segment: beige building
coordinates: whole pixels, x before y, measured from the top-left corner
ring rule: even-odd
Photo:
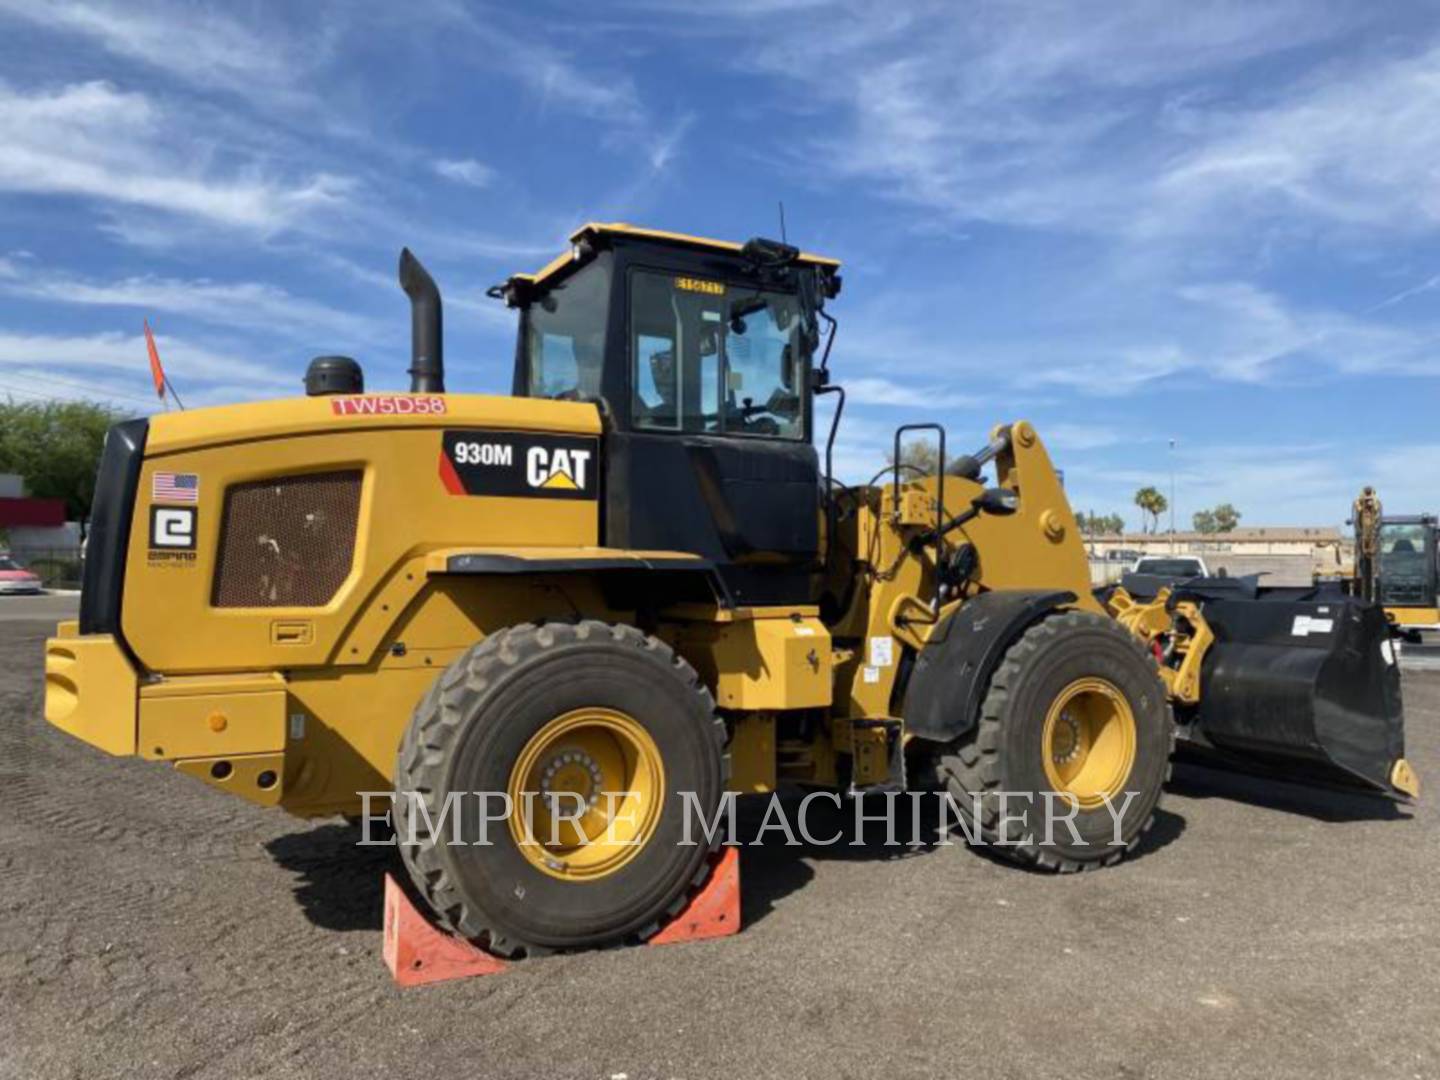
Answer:
[[[1091,556],[1092,578],[1097,584],[1113,581],[1140,556],[1191,555],[1201,557],[1212,574],[1223,571],[1230,576],[1261,574],[1263,585],[1307,585],[1318,576],[1335,576],[1349,573],[1354,548],[1350,536],[1338,527],[1239,527],[1228,533],[1205,534],[1193,532],[1088,536],[1085,541]]]

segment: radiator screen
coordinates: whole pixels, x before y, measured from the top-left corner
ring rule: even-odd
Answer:
[[[226,490],[212,600],[215,607],[321,607],[329,602],[350,572],[355,548],[362,477],[360,469],[285,477],[234,485]]]

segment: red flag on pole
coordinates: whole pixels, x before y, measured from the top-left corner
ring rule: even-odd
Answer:
[[[165,398],[166,378],[152,333],[147,318],[144,322],[144,329],[148,352],[151,371],[158,397],[163,401]]]

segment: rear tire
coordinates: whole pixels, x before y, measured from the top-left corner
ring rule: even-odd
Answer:
[[[726,783],[725,727],[693,669],[661,642],[631,627],[588,620],[573,624],[524,625],[497,631],[451,664],[421,702],[401,744],[395,775],[397,844],[417,890],[444,926],[504,957],[531,955],[648,937],[681,908],[709,875],[710,846],[692,818],[693,843],[685,843],[686,814],[680,792],[692,792],[706,821],[713,821]],[[633,844],[607,848],[603,843],[548,847],[543,794],[516,831],[508,821],[491,821],[480,840],[479,799],[473,794],[461,801],[461,844],[451,843],[451,824],[438,824],[449,793],[547,791],[553,779],[558,792],[645,789],[656,797],[641,798]],[[408,793],[413,791],[436,828],[432,838]],[[523,843],[526,824],[541,844]],[[408,844],[412,826],[420,843]],[[611,788],[618,769],[622,787]]]
[[[975,727],[937,754],[937,770],[969,834],[1002,859],[1060,873],[1089,869],[1117,862],[1151,826],[1169,770],[1174,730],[1163,687],[1150,658],[1131,635],[1110,618],[1072,610],[1051,616],[1026,630],[1008,649],[992,677]],[[1079,843],[1060,817],[1073,805]],[[1045,813],[1051,806],[1056,817],[1047,844]]]

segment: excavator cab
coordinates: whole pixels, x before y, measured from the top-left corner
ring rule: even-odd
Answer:
[[[1437,522],[1432,514],[1384,517],[1379,527],[1378,560],[1378,599],[1401,632],[1413,638],[1422,630],[1440,630],[1440,612],[1437,608],[1437,578],[1440,574],[1440,559],[1437,555]]]
[[[820,474],[811,434],[823,303],[839,291],[838,263],[771,240],[756,239],[741,245],[619,225],[589,224],[571,235],[571,251],[535,274],[516,274],[490,292],[520,312],[512,393],[518,397],[596,402],[604,416],[603,543],[614,548],[691,551],[713,561],[738,604],[809,603],[819,546]]]

